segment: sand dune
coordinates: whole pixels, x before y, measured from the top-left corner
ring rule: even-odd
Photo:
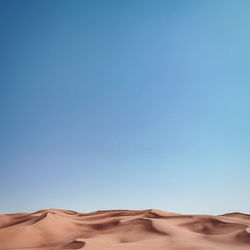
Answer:
[[[16,249],[21,250],[27,249],[52,250],[66,249],[103,250],[153,250],[250,250],[250,215],[238,213],[225,214],[220,216],[200,215],[184,215],[166,212],[154,209],[148,210],[120,210],[100,211],[89,213],[78,213],[74,211],[54,209],[40,210],[34,213],[29,213],[7,214],[0,215],[0,250]]]

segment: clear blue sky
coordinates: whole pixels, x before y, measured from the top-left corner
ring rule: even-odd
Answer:
[[[0,212],[32,211],[52,207],[88,211],[103,209],[141,209],[154,208],[183,213],[211,213],[216,214],[233,211],[250,212],[250,30],[250,1],[210,0],[184,1],[110,0],[105,1],[87,0],[82,1],[46,0],[8,0],[0,2],[1,39],[0,44],[0,102],[1,112],[0,135]]]

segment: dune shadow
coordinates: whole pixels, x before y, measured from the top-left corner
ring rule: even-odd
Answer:
[[[79,241],[75,240],[73,241],[68,243],[63,246],[63,249],[79,249],[85,246],[87,244],[83,241]]]

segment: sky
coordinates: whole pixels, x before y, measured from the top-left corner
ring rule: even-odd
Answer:
[[[250,28],[250,1],[246,0],[188,0],[149,0],[81,0],[68,1],[64,0],[0,0],[0,112],[1,116],[0,131],[0,213],[33,211],[44,208],[60,208],[86,212],[105,209],[147,209],[152,208],[181,213],[219,214],[236,211],[250,213]]]

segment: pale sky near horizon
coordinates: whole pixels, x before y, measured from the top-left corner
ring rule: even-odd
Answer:
[[[250,213],[250,31],[250,1],[238,0],[169,1],[127,0],[98,0],[69,1],[61,0],[13,0],[7,1],[0,0],[0,27],[1,33],[0,46],[0,106],[1,110],[0,141],[0,213],[31,211],[51,207],[69,209],[84,212],[103,209],[144,209],[153,208],[182,213],[205,213],[218,214],[235,211]]]

